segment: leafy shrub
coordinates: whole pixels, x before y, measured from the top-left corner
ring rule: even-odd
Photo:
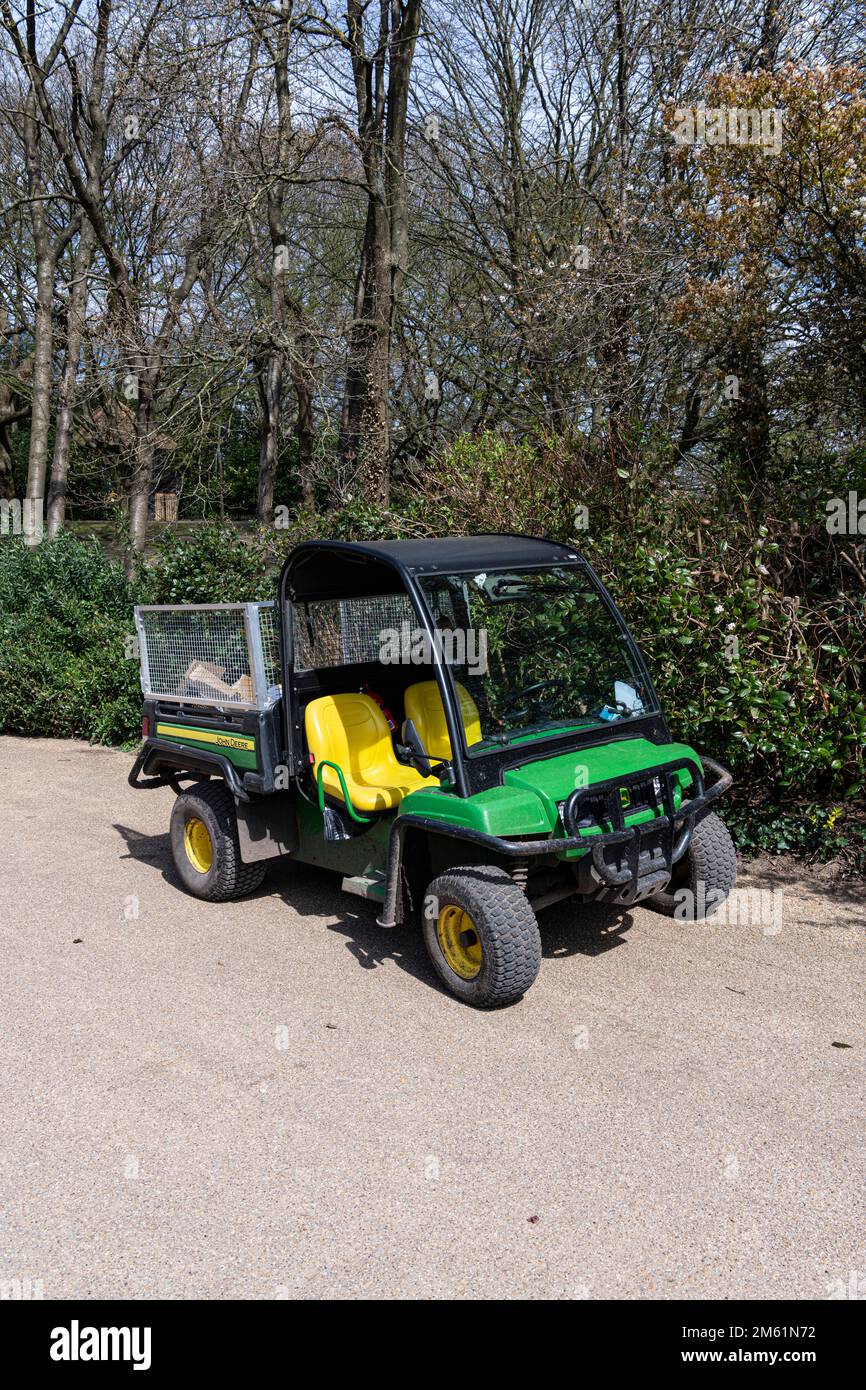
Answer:
[[[133,615],[134,603],[226,602],[274,597],[279,561],[272,538],[244,539],[234,527],[211,525],[188,541],[166,532],[151,566],[141,565],[132,584],[119,564],[107,558],[96,540],[78,540],[66,531],[30,550],[21,540],[5,540],[0,547],[0,731],[35,736],[82,737],[96,742],[127,743],[135,740],[140,723],[141,697]]]
[[[121,566],[107,559],[95,541],[82,542],[65,533],[30,550],[21,540],[5,540],[0,547],[0,731],[38,736],[81,737],[98,742],[117,743],[132,739],[140,721],[139,667],[128,639],[133,635],[132,595]]]
[[[209,603],[268,600],[274,598],[279,567],[279,549],[276,537],[283,537],[282,549],[286,550],[285,533],[259,533],[247,538],[233,525],[213,522],[203,527],[192,537],[181,536],[169,530],[161,538],[155,557],[149,565],[141,564],[136,575],[136,602],[159,604]]]
[[[696,746],[721,760],[739,776],[742,789],[770,789],[779,797],[860,796],[865,780],[866,702],[859,677],[866,656],[856,597],[812,598],[789,594],[775,566],[765,527],[754,537],[729,529],[702,542],[702,554],[689,553],[685,537],[669,536],[664,542],[637,534],[593,540],[585,548],[596,559],[651,663],[670,724]]]
[[[423,509],[432,524],[432,534],[495,532],[516,532],[562,538],[575,528],[576,504],[581,500],[582,458],[561,442],[544,437],[534,441],[508,439],[490,429],[477,435],[462,435],[440,454],[431,459],[420,485],[425,496]]]
[[[808,803],[792,810],[783,808],[768,801],[756,805],[734,800],[724,811],[724,818],[741,852],[747,856],[759,853],[789,854],[821,860],[839,860],[850,869],[866,874],[866,814],[851,801],[827,805]]]

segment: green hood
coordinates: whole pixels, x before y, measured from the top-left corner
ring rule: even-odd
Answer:
[[[530,760],[505,772],[503,785],[464,799],[444,790],[420,790],[404,797],[399,812],[424,814],[500,837],[562,833],[557,806],[579,785],[589,786],[681,759],[688,759],[700,770],[700,760],[692,748],[679,743],[656,745],[643,738],[614,740],[599,746],[576,749],[540,760]],[[627,824],[638,823],[653,814],[645,810],[625,819]],[[676,775],[681,792],[691,781],[687,771],[682,770]]]

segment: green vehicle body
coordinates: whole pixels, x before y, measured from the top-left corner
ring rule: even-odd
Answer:
[[[558,807],[574,788],[575,758],[574,754],[562,754],[530,763],[504,773],[505,785],[460,800],[449,789],[415,791],[403,800],[399,813],[430,815],[445,822],[465,826],[487,834],[506,837],[565,833]],[[587,750],[581,756],[581,766],[586,767],[586,785],[592,785],[651,768],[658,763],[659,749],[645,740],[635,740],[626,744],[608,744]],[[698,755],[684,744],[672,743],[665,751],[670,758],[686,757],[700,767]],[[630,827],[652,818],[651,809],[629,813],[626,808],[625,824]],[[691,781],[686,772],[677,773],[680,796],[675,799],[679,805],[682,791]],[[589,838],[601,833],[601,828],[588,827],[583,833]],[[572,856],[582,851],[566,852]]]
[[[378,920],[385,927],[397,926],[418,903],[429,880],[456,866],[496,865],[515,878],[534,908],[567,896],[632,904],[666,887],[710,805],[730,784],[729,774],[693,748],[672,739],[642,659],[608,592],[585,561],[569,547],[516,535],[370,544],[309,542],[293,550],[281,577],[275,610],[279,633],[279,682],[270,699],[235,709],[215,698],[149,689],[143,662],[144,744],[129,780],[136,786],[170,785],[179,792],[181,780],[221,777],[235,798],[243,863],[282,858],[339,872],[344,888],[381,904]],[[322,695],[355,689],[378,670],[374,660],[312,662],[303,645],[318,638],[328,604],[340,610],[355,599],[362,603],[403,605],[434,645],[424,670],[380,670],[398,709],[419,676],[438,686],[451,755],[431,757],[408,718],[392,732],[397,758],[427,782],[407,791],[396,806],[370,811],[354,805],[339,761],[312,754],[305,730],[305,712]],[[541,645],[545,660],[529,669],[530,682],[486,671],[494,702],[471,742],[463,702],[470,677],[444,659],[434,639],[470,630],[471,605],[484,610],[501,646],[510,621]],[[588,647],[583,681],[616,692],[601,705],[597,694],[576,701],[572,658],[586,630]],[[517,666],[536,651],[515,640]],[[330,766],[343,791],[322,780]],[[628,679],[610,681],[606,662]]]
[[[394,815],[420,815],[492,836],[508,838],[565,834],[558,807],[574,786],[574,755],[560,755],[505,772],[505,785],[460,798],[447,786],[410,792]],[[343,842],[324,839],[322,811],[304,798],[296,798],[299,846],[293,853],[294,859],[350,875],[385,873],[391,817],[378,819],[362,837]],[[588,785],[652,768],[658,761],[658,748],[643,739],[624,744],[610,743],[585,751]],[[159,719],[156,732],[181,747],[189,747],[192,735],[196,742],[214,731],[201,726]],[[260,768],[256,752],[234,746],[239,736],[228,734],[207,746],[219,748],[222,755],[241,771]],[[665,751],[671,758],[686,757],[700,767],[698,755],[686,745],[673,742]],[[653,820],[653,812],[648,808],[623,815],[628,828]],[[678,808],[691,781],[687,773],[679,771],[674,799]],[[439,867],[466,858],[455,852],[438,859]],[[586,852],[578,848],[562,852],[562,860],[579,858]],[[381,899],[384,884],[372,884],[370,897]],[[588,840],[603,832],[590,826],[581,832]],[[605,821],[606,831],[615,828]]]

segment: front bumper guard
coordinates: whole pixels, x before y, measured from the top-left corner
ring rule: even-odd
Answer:
[[[396,816],[389,837],[387,873],[382,913],[377,925],[391,929],[402,922],[402,905],[399,890],[404,834],[412,826],[426,832],[465,840],[508,858],[521,859],[561,854],[578,849],[589,852],[593,868],[605,886],[623,890],[628,884],[638,885],[642,841],[647,835],[661,833],[665,872],[658,877],[668,879],[670,870],[687,850],[695,824],[706,815],[712,803],[729,789],[733,776],[712,758],[701,755],[701,769],[686,758],[575,790],[563,807],[562,817],[565,828],[573,831],[565,837],[522,840],[509,840],[461,826],[450,825],[434,817],[410,813]],[[627,828],[619,790],[650,785],[657,814],[640,824]],[[615,829],[589,836],[573,830],[586,803],[602,799],[605,809],[604,817]],[[685,768],[692,777],[694,794],[677,808],[674,804],[674,775]],[[625,867],[618,867],[604,860],[604,849],[609,846],[625,846]],[[705,784],[704,770],[717,778],[709,787]]]
[[[592,866],[603,884],[612,888],[638,882],[642,842],[647,835],[659,834],[662,860],[668,872],[687,850],[695,824],[706,814],[710,805],[730,787],[733,776],[711,758],[701,756],[702,770],[698,771],[691,759],[683,758],[658,767],[573,791],[563,808],[562,817],[565,829],[576,832],[586,803],[602,804],[599,819],[612,825],[614,830],[582,838],[584,846],[589,841]],[[650,819],[631,827],[625,825],[626,806],[622,802],[621,791],[631,792],[637,787],[648,790],[648,806],[654,813]],[[675,808],[675,775],[685,770],[693,777],[693,795]],[[618,868],[605,859],[604,850],[610,846],[622,846],[624,866]],[[710,771],[717,779],[707,789],[702,769]]]

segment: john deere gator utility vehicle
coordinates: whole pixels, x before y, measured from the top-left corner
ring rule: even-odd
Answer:
[[[271,858],[325,866],[340,873],[343,889],[379,903],[378,925],[390,929],[420,916],[426,946],[438,976],[459,999],[482,1008],[514,1002],[532,985],[541,963],[537,910],[566,897],[627,907],[643,900],[669,914],[698,917],[722,901],[735,882],[735,857],[729,833],[710,807],[732,782],[714,760],[672,740],[645,664],[613,602],[589,564],[572,548],[544,540],[500,534],[374,543],[308,542],[295,547],[283,568],[275,603],[137,608],[142,665],[143,745],[129,779],[134,786],[173,786],[171,842],[176,871],[191,894],[217,903],[258,889]]]

